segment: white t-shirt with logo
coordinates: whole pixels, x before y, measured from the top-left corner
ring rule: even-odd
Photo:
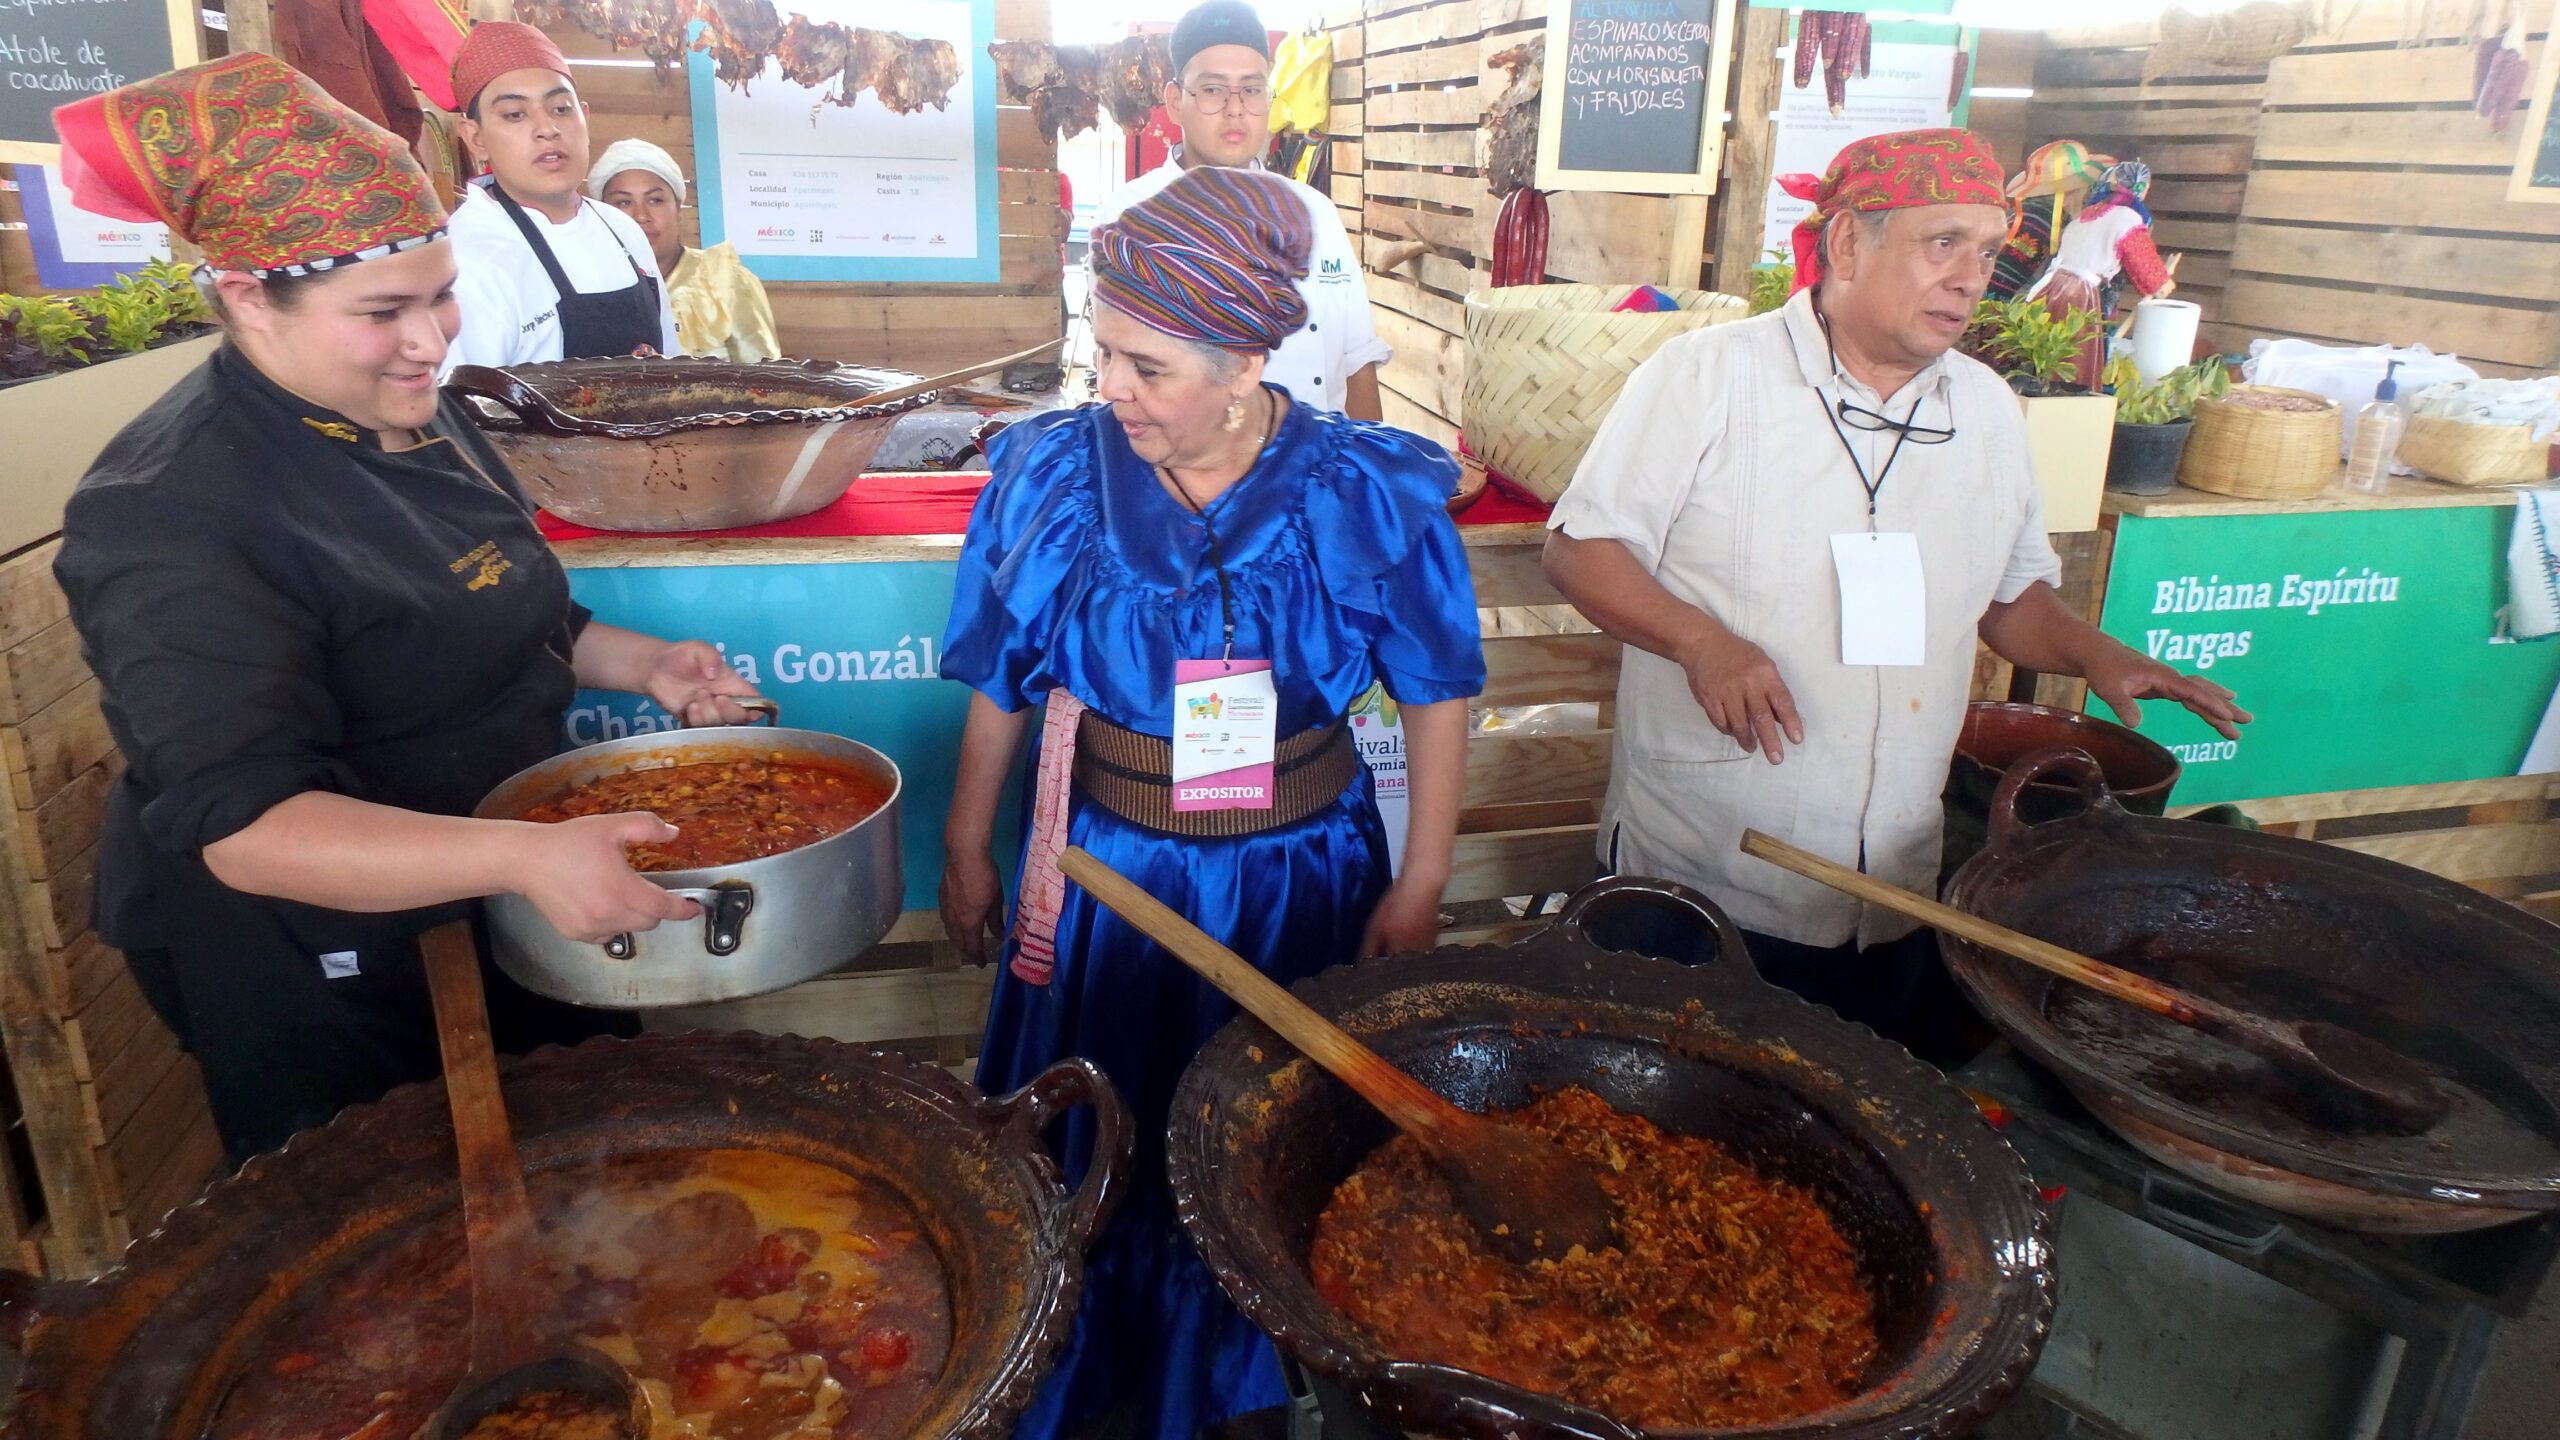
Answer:
[[[456,264],[461,327],[440,369],[441,376],[459,365],[507,366],[560,360],[564,355],[557,292],[542,263],[500,203],[485,192],[486,180],[471,184],[449,223]],[[582,294],[609,293],[634,284],[634,265],[653,278],[657,273],[652,249],[635,221],[617,209],[583,198],[578,215],[566,224],[554,224],[537,210],[526,209],[527,218],[538,228],[573,287]],[[664,355],[682,354],[665,284],[660,278],[658,299]]]
[[[1309,325],[1288,337],[1266,362],[1264,379],[1287,390],[1294,399],[1337,413],[1344,410],[1348,377],[1368,365],[1384,365],[1392,356],[1392,349],[1377,336],[1371,319],[1362,266],[1328,196],[1292,179],[1289,186],[1306,203],[1313,226],[1308,275],[1297,283],[1309,311]],[[1182,173],[1178,148],[1172,159],[1129,182],[1100,205],[1093,223],[1096,227],[1117,218],[1127,208],[1161,191]]]

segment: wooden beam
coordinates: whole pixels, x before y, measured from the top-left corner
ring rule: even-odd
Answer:
[[[1766,193],[1772,177],[1776,111],[1782,83],[1776,51],[1785,39],[1786,11],[1752,8],[1745,11],[1743,27],[1736,43],[1736,71],[1730,108],[1733,116],[1723,150],[1725,174],[1716,199],[1716,234],[1712,277],[1717,288],[1727,293],[1748,296],[1750,271],[1759,261],[1765,244]]]

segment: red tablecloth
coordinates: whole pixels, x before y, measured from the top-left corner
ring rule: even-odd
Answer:
[[[958,534],[964,532],[971,509],[988,476],[983,471],[865,474],[837,502],[807,515],[771,524],[726,530],[658,535],[644,538],[836,538]],[[1457,520],[1461,526],[1544,522],[1550,509],[1524,493],[1497,483]],[[576,525],[543,512],[537,518],[543,534],[554,543],[620,534]]]

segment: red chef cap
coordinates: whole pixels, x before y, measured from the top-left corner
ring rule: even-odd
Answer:
[[[569,77],[569,66],[556,44],[542,30],[519,22],[485,21],[472,26],[453,62],[453,93],[455,110],[467,111],[491,82],[506,74],[521,69],[544,69]]]

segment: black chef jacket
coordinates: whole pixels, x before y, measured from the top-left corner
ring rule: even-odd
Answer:
[[[416,811],[463,815],[502,780],[558,749],[560,713],[575,692],[570,650],[585,622],[514,478],[454,399],[443,401],[423,446],[389,453],[344,417],[297,399],[227,346],[112,440],[70,500],[56,568],[127,771],[111,797],[100,859],[97,921],[104,940],[129,952],[153,1004],[200,1060],[234,1158],[403,1080],[436,1073],[433,1032],[414,937],[469,906],[385,915],[357,914],[242,894],[213,879],[200,853],[294,794],[319,789]],[[492,976],[491,1007],[502,1045],[525,997]]]

